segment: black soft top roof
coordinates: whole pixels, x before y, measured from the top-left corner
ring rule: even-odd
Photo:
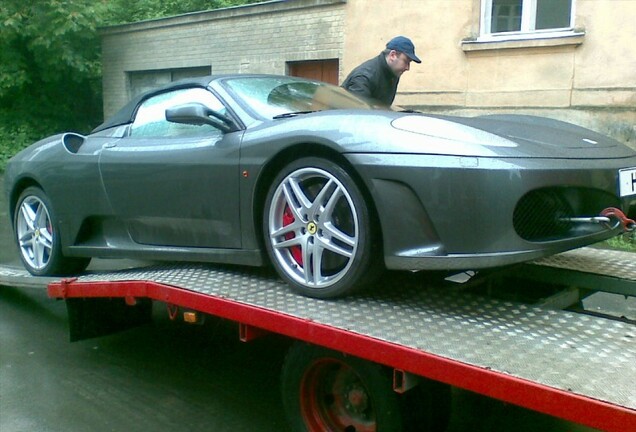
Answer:
[[[111,117],[94,129],[91,133],[95,133],[109,128],[130,123],[135,116],[138,105],[144,100],[155,95],[169,91],[183,88],[198,87],[207,87],[209,83],[219,77],[213,76],[206,76],[204,77],[189,78],[173,82],[137,95]]]

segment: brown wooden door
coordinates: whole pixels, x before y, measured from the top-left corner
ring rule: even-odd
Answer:
[[[288,62],[288,75],[318,80],[333,84],[338,86],[339,68],[339,64],[338,59],[330,59],[326,60],[305,61],[299,62]]]

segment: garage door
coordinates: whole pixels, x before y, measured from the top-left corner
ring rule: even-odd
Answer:
[[[181,79],[193,77],[206,76],[211,74],[211,66],[204,66],[202,67],[182,68],[140,71],[134,71],[128,72],[129,86],[129,99],[141,93]]]
[[[288,62],[288,75],[318,80],[338,85],[339,71],[339,63],[338,59],[329,59],[325,60],[321,60],[297,62]]]

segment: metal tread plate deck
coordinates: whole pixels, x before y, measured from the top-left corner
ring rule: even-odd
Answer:
[[[601,249],[587,247],[573,250],[537,260],[532,262],[533,265],[543,266],[578,271],[598,275],[612,277],[623,280],[636,281],[636,253]]]
[[[4,265],[0,265],[0,286],[7,286],[25,288],[44,288],[51,282],[59,281],[59,277],[35,277],[23,268],[18,268]]]
[[[635,253],[584,247],[530,262],[528,265],[555,269],[562,269],[591,274],[597,276],[605,276],[625,281],[636,282],[636,264]],[[12,267],[0,264],[0,285],[19,287],[32,287],[37,288],[44,287],[49,283],[60,279],[59,278],[33,277],[23,268]]]
[[[79,277],[78,283],[125,281],[150,281],[269,310],[420,351],[605,402],[636,411],[636,325],[557,310],[546,310],[532,306],[480,297],[452,289],[426,286],[415,279],[386,281],[381,287],[353,297],[330,301],[306,298],[296,294],[275,277],[256,272],[200,265],[177,265],[173,266]]]
[[[86,275],[68,284],[56,282],[58,298],[67,295],[66,287],[83,287],[71,296],[106,297],[126,296],[131,283],[142,290],[130,292],[168,302],[197,297],[208,307],[199,310],[243,322],[276,331],[268,320],[278,317],[278,321],[295,328],[283,329],[280,333],[310,341],[320,334],[325,346],[356,354],[347,344],[360,338],[385,342],[359,345],[367,350],[383,350],[378,353],[357,350],[357,355],[379,362],[399,351],[408,350],[407,362],[415,358],[420,364],[405,364],[404,370],[444,381],[449,375],[448,383],[602,429],[621,431],[628,425],[636,430],[636,338],[636,326],[606,319],[480,297],[453,289],[427,286],[425,282],[409,276],[388,281],[380,288],[349,298],[332,301],[310,299],[293,294],[276,276],[254,269],[194,264],[166,266]],[[576,270],[592,270],[596,264],[585,260],[604,260],[605,273],[612,272],[610,261],[619,262],[624,280],[636,280],[636,272],[629,254],[595,250],[582,253],[583,264],[576,266],[577,258],[567,253]],[[10,278],[20,277],[21,270],[0,267],[0,280],[8,270]],[[221,311],[219,307],[240,310],[240,314]],[[428,353],[437,359],[450,361],[427,361]],[[117,282],[120,289],[114,291],[112,282]],[[505,386],[501,386],[501,376],[506,377]],[[439,369],[427,374],[432,365]],[[252,314],[258,315],[260,321],[252,320]],[[550,261],[537,264],[551,266]],[[556,394],[548,389],[558,389]]]

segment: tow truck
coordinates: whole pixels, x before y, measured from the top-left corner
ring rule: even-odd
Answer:
[[[247,342],[275,333],[295,339],[285,360],[281,377],[283,404],[293,430],[389,431],[410,429],[444,430],[450,414],[450,385],[601,430],[620,432],[636,430],[636,309],[632,301],[626,311],[606,311],[592,305],[595,295],[612,295],[631,302],[636,294],[636,261],[633,253],[586,247],[529,263],[493,271],[457,275],[390,273],[374,288],[351,297],[335,300],[312,299],[295,294],[269,270],[204,264],[161,264],[140,268],[90,273],[63,279],[33,277],[21,270],[0,265],[0,285],[47,287],[50,298],[66,300],[71,341],[100,336],[144,324],[152,320],[152,303],[164,303],[171,319],[196,324],[211,316],[238,322],[240,340]]]

